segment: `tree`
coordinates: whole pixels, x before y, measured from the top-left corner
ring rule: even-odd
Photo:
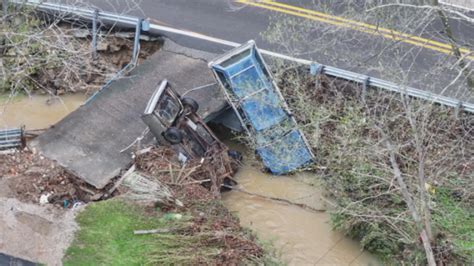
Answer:
[[[364,246],[388,255],[392,252],[410,252],[408,247],[418,247],[425,252],[424,259],[430,265],[449,263],[449,256],[458,256],[465,261],[470,261],[469,250],[455,244],[454,238],[446,237],[449,231],[440,220],[440,213],[446,215],[444,208],[439,206],[441,191],[463,192],[458,206],[472,205],[472,196],[463,187],[472,187],[472,173],[466,173],[472,166],[472,152],[474,148],[473,115],[400,94],[371,89],[366,94],[363,86],[324,76],[314,79],[305,74],[297,67],[286,62],[277,62],[279,69],[277,73],[284,91],[320,161],[328,170],[321,173],[337,204],[336,224],[362,238]],[[422,85],[423,89],[467,100],[473,96],[471,59],[472,37],[459,35],[453,31],[450,22],[454,21],[463,27],[474,28],[473,21],[464,12],[440,5],[436,2],[412,1],[408,4],[398,1],[334,2],[314,3],[314,9],[330,12],[337,9],[342,19],[327,18],[339,23],[320,23],[318,19],[312,20],[276,15],[263,37],[295,57],[312,57],[321,63],[358,71],[365,69],[364,74],[377,75],[405,86],[415,84]],[[448,44],[432,43],[440,52],[427,51],[427,47],[414,40],[427,36],[443,40]],[[424,61],[429,61],[425,68],[420,68]],[[413,255],[412,259],[418,263],[422,262]],[[372,28],[361,23],[371,23]],[[470,208],[466,206],[465,213],[469,213]],[[468,224],[472,226],[472,217]]]

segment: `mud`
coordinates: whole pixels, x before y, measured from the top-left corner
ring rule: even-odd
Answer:
[[[80,208],[72,210],[66,210],[52,206],[41,206],[25,203],[13,198],[6,198],[0,195],[0,253],[8,254],[17,257],[49,265],[62,265],[61,260],[66,249],[72,241],[74,232],[77,228],[74,218],[77,212]]]

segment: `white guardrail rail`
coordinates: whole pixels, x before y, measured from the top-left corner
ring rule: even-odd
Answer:
[[[448,106],[462,109],[468,112],[474,113],[474,104],[465,102],[460,100],[436,94],[410,87],[402,87],[392,82],[345,70],[334,67],[324,65],[320,65],[313,61],[296,58],[281,54],[262,49],[258,49],[262,54],[306,65],[318,65],[321,69],[321,73],[331,76],[365,84],[367,86],[379,88],[394,92],[403,93],[410,96],[434,102]],[[103,23],[113,24],[119,26],[134,28],[141,19],[133,16],[125,15],[85,8],[54,3],[44,2],[37,0],[9,0],[10,3],[27,5],[32,6],[43,12],[52,13],[59,13],[72,16],[89,21],[92,21],[95,17]],[[155,24],[149,24],[147,20],[142,20],[146,25],[141,26],[145,29],[153,30],[162,33],[169,33],[186,36],[211,42],[227,46],[234,47],[240,46],[240,43],[232,42],[208,36],[193,32]]]

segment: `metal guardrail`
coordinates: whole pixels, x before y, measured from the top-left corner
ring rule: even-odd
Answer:
[[[233,47],[241,46],[241,44],[199,34],[192,32],[154,24],[149,24],[143,19],[131,16],[115,14],[110,12],[99,11],[72,6],[45,2],[41,3],[37,0],[28,0],[24,1],[18,0],[11,0],[12,3],[19,4],[24,4],[33,6],[42,11],[50,13],[59,13],[66,14],[90,21],[97,19],[104,23],[133,28],[139,23],[143,23],[141,27],[152,29],[160,32],[164,32],[191,37]],[[392,82],[345,70],[330,66],[320,65],[312,61],[288,56],[266,50],[260,49],[260,53],[270,56],[294,62],[311,66],[318,65],[320,68],[320,73],[339,78],[364,84],[364,85],[383,89],[394,92],[402,93],[414,97],[456,108],[462,109],[468,112],[474,113],[474,104],[464,102],[460,100],[436,94],[410,87],[403,87]]]
[[[0,130],[0,150],[5,150],[10,149],[19,148],[23,146],[23,130],[21,129],[3,129],[5,130]]]

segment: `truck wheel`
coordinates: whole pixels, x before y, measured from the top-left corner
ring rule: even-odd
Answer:
[[[172,144],[176,144],[181,143],[181,142],[183,138],[182,132],[177,128],[175,127],[170,127],[164,132],[163,136],[168,142]]]
[[[238,151],[234,150],[228,150],[228,156],[234,159],[238,162],[242,162],[243,158],[242,154]]]
[[[188,97],[183,97],[181,100],[184,108],[190,108],[188,109],[192,112],[190,113],[196,113],[198,111],[199,107],[198,103],[193,99]]]

